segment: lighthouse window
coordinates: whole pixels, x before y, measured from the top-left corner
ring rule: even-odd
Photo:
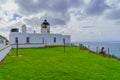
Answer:
[[[31,42],[30,41],[29,37],[27,37],[26,40],[27,43]]]
[[[10,30],[12,31],[10,32],[19,32],[19,29],[15,28]]]
[[[44,43],[44,38],[42,38],[42,42]]]
[[[56,43],[56,37],[54,37],[54,43]]]

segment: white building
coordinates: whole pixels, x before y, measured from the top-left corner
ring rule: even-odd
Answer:
[[[19,29],[15,28],[11,29],[10,36],[9,35],[10,44],[14,47],[16,46],[16,42],[18,42],[18,46],[22,48],[37,47],[51,46],[60,45],[64,45],[64,41],[66,45],[69,45],[70,43],[70,35],[55,34],[51,34],[50,31],[50,24],[46,21],[48,20],[44,20],[44,21],[41,25],[41,33],[27,33],[26,29],[26,25],[23,25],[22,28],[22,32],[19,32]]]

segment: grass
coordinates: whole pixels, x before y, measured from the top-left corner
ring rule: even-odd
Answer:
[[[120,62],[115,59],[111,58],[106,58],[99,55],[94,54],[90,54],[89,52],[84,50],[80,50],[76,47],[66,47],[66,53],[64,53],[63,48],[64,47],[49,47],[45,48],[41,48],[25,49],[19,49],[19,55],[21,56],[16,57],[15,54],[15,49],[12,49],[10,53],[6,58],[4,61],[3,65],[0,66],[0,80],[119,80],[120,78]]]

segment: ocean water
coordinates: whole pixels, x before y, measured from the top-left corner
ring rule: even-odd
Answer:
[[[116,57],[120,58],[120,41],[113,41],[109,42],[76,42],[75,45],[79,45],[79,43],[85,45],[87,48],[89,45],[89,49],[93,51],[96,51],[96,47],[98,47],[99,52],[103,46],[104,48],[104,50],[107,54],[108,52],[108,47],[110,49],[110,53],[111,55],[115,55]]]

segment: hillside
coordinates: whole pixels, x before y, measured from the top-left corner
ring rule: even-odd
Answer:
[[[3,64],[3,65],[0,66],[0,80],[119,80],[120,78],[120,62],[115,59],[109,58],[104,57],[99,55],[89,53],[88,51],[83,50],[79,50],[78,47],[66,47],[66,51],[64,54],[64,48],[62,47],[49,47],[47,48],[43,48],[19,49],[19,55],[17,58],[15,55],[15,49],[12,49],[12,50],[9,55],[10,56],[7,56]]]

